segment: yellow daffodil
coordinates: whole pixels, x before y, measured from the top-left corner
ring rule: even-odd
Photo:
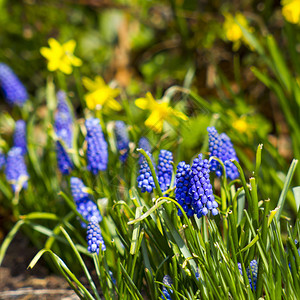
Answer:
[[[253,28],[249,26],[248,22],[244,15],[238,12],[239,13],[236,13],[235,17],[232,15],[228,13],[224,14],[225,18],[225,22],[224,22],[223,26],[225,33],[226,38],[230,41],[233,42],[233,49],[234,51],[238,50],[241,44],[241,42],[247,43],[245,39],[244,38],[243,32],[239,25],[243,26],[247,31],[252,32],[255,30]]]
[[[83,84],[89,92],[85,96],[85,100],[88,108],[92,110],[96,109],[100,110],[101,109],[111,109],[117,111],[121,110],[122,107],[114,98],[119,95],[119,89],[114,89],[109,86],[105,84],[104,80],[100,76],[96,76],[94,81],[86,77],[82,79]]]
[[[66,74],[71,74],[73,70],[72,65],[77,67],[82,65],[82,61],[73,54],[75,49],[76,43],[73,39],[61,45],[58,41],[51,37],[48,41],[50,48],[44,47],[40,48],[40,52],[48,61],[48,67],[47,65],[49,71],[54,71],[59,70]]]
[[[247,133],[247,130],[248,132],[250,126],[249,125],[247,122],[246,117],[247,116],[243,116],[239,118],[238,117],[235,121],[234,120],[232,124],[233,128],[235,128],[238,132],[243,133]]]
[[[158,133],[162,132],[163,126],[163,122],[165,121],[175,126],[179,124],[178,118],[187,121],[188,117],[180,111],[176,110],[169,106],[169,99],[164,99],[157,101],[153,98],[152,94],[148,92],[145,98],[140,98],[135,101],[136,106],[144,110],[150,110],[151,114],[145,122],[145,125],[149,127]]]
[[[283,16],[286,20],[287,21],[294,24],[300,24],[300,0],[283,0],[282,3],[282,14]]]

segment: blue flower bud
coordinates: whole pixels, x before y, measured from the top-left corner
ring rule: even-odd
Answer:
[[[221,160],[224,164],[226,170],[226,174],[229,179],[233,180],[239,177],[239,173],[237,167],[229,160],[231,159],[238,160],[237,156],[230,139],[225,133],[219,135],[215,127],[208,127],[207,129],[209,137],[209,147],[210,157],[214,156]],[[216,173],[219,178],[223,172],[222,168],[219,162],[213,159],[212,158],[210,165],[210,170]]]
[[[72,144],[73,134],[72,126],[73,122],[72,115],[66,100],[66,95],[64,91],[58,91],[57,94],[58,103],[57,107],[57,111],[55,117],[55,121],[54,125],[55,131],[57,136],[62,139],[67,146],[68,148],[72,148]]]
[[[27,183],[29,176],[27,172],[27,170],[24,158],[22,154],[22,149],[18,147],[12,147],[8,153],[5,172],[7,180],[12,186],[14,192],[17,190],[18,184],[22,183],[21,184],[21,188],[27,189]]]
[[[11,105],[23,106],[23,105],[26,101],[28,99],[28,95],[26,89],[19,79],[12,70],[12,69],[5,64],[4,63],[0,63],[0,86],[3,92],[5,98],[7,102]]]
[[[71,185],[71,192],[74,200],[76,204],[77,210],[83,217],[83,218],[89,222],[93,217],[97,219],[97,223],[102,221],[102,217],[99,210],[97,206],[91,198],[90,194],[89,194],[85,191],[86,187],[80,178],[72,177],[70,181]],[[85,223],[81,222],[81,226],[84,228],[86,227]]]
[[[188,217],[192,217],[193,216],[195,212],[192,205],[191,197],[189,193],[190,185],[190,171],[191,173],[190,165],[182,161],[178,164],[176,173],[175,184],[176,188],[175,189],[175,198],[183,208],[188,216]],[[178,209],[178,215],[182,217],[182,213],[180,209]]]
[[[155,185],[153,177],[149,166],[145,158],[144,158],[141,164],[140,165],[140,169],[138,179],[137,177],[138,187],[142,189],[141,190],[142,193],[146,192],[150,193],[155,189]],[[146,152],[150,158],[152,157],[151,154],[152,153]]]
[[[142,149],[146,152],[152,153],[151,152],[151,147],[149,142],[147,138],[145,137],[141,137],[138,143],[138,147]],[[139,157],[139,164],[141,164],[143,160],[143,156],[140,152]]]
[[[63,175],[69,175],[74,167],[74,166],[68,154],[59,140],[57,141],[56,142],[56,149],[57,161],[58,167],[60,171]]]
[[[87,231],[87,235],[88,251],[91,253],[95,253],[99,254],[99,246],[101,245],[102,252],[106,250],[106,247],[102,236],[100,227],[97,218],[93,217],[92,217],[88,225]]]
[[[22,149],[22,155],[26,154],[27,150],[26,131],[26,124],[24,120],[17,120],[15,124],[15,129],[14,133],[13,138],[14,147],[18,147]]]
[[[129,150],[129,138],[126,125],[125,124],[123,121],[116,121],[115,124],[115,132],[117,144],[118,151],[120,152],[120,158],[121,162],[125,162],[127,158]]]
[[[165,150],[161,150],[159,155],[157,168],[158,174],[158,179],[162,192],[164,192],[169,189],[171,183],[173,167],[172,165],[173,161],[173,157],[172,152]]]
[[[217,215],[218,213],[217,209],[218,205],[214,198],[212,188],[209,177],[209,169],[208,160],[202,158],[202,154],[199,154],[197,158],[194,159],[190,172],[191,179],[190,180],[189,194],[192,200],[192,205],[198,218],[199,218],[208,214],[210,209],[213,215]]]
[[[173,293],[172,289],[167,290],[169,289],[167,287],[163,286],[162,291],[161,297],[160,298],[164,300],[171,300],[172,298],[170,293]],[[172,282],[173,284],[171,277],[169,275],[165,275],[163,278],[163,284],[164,284],[170,287],[171,289]]]
[[[252,290],[256,290],[257,279],[258,273],[258,264],[256,260],[252,260],[250,263],[250,266],[246,268],[246,271],[247,275],[250,285],[250,286]],[[243,275],[242,268],[241,264],[239,263],[238,262],[238,267],[241,275]]]
[[[103,134],[100,123],[99,119],[95,118],[88,118],[85,123],[87,130],[86,140],[87,142],[87,156],[88,164],[87,168],[95,175],[100,171],[104,171],[107,169],[108,159],[108,147]]]

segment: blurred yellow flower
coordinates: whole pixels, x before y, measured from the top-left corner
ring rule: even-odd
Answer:
[[[85,100],[88,108],[92,110],[96,109],[99,110],[106,108],[118,111],[122,109],[122,107],[114,98],[120,94],[119,89],[114,89],[106,85],[102,77],[96,76],[94,81],[84,76],[82,80],[84,86],[89,92],[85,96]]]
[[[232,125],[234,129],[235,128],[238,132],[242,133],[246,133],[249,128],[250,127],[248,123],[247,124],[246,116],[243,116],[239,118],[234,121],[233,121]]]
[[[283,0],[282,3],[282,14],[283,16],[286,20],[287,21],[294,24],[300,24],[300,0]]]
[[[50,48],[44,47],[40,48],[40,52],[48,61],[48,67],[47,65],[49,71],[54,71],[59,70],[66,74],[72,74],[72,65],[77,67],[82,65],[82,61],[73,54],[77,43],[73,39],[61,45],[58,41],[51,37],[48,41]]]
[[[254,28],[249,26],[248,22],[244,15],[239,12],[237,12],[234,17],[232,14],[228,13],[224,14],[225,18],[225,22],[224,22],[223,26],[225,33],[226,38],[230,41],[233,42],[233,49],[234,51],[238,50],[240,46],[242,41],[245,43],[247,43],[244,37],[242,30],[239,25],[243,26],[247,31],[252,32],[254,31]]]
[[[179,123],[178,118],[183,120],[187,120],[189,118],[185,114],[169,106],[169,100],[165,98],[158,101],[155,100],[149,91],[144,98],[138,98],[135,102],[136,106],[144,110],[150,110],[151,114],[145,122],[145,125],[149,127],[158,133],[162,132],[163,126],[163,122],[165,121],[177,127]]]

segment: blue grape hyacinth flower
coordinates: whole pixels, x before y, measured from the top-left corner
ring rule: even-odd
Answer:
[[[87,231],[87,235],[88,251],[91,253],[95,253],[99,254],[99,249],[101,244],[101,246],[102,251],[106,251],[106,247],[102,236],[101,231],[99,224],[99,223],[96,217],[92,217],[88,225]]]
[[[142,194],[143,193],[147,192],[150,193],[155,189],[155,185],[153,177],[149,166],[145,158],[144,158],[141,164],[140,165],[140,169],[138,179],[137,177],[138,186],[141,190]],[[152,153],[146,152],[150,158],[152,157],[151,154]]]
[[[71,192],[74,200],[76,204],[82,200],[84,198],[89,198],[90,196],[90,194],[85,191],[86,187],[81,179],[80,179],[76,177],[71,177],[70,182],[71,188]]]
[[[60,141],[56,141],[56,146],[57,164],[60,171],[63,175],[67,175],[70,174],[74,167],[74,166],[67,152]]]
[[[58,103],[57,107],[57,111],[55,117],[55,121],[54,125],[55,131],[57,136],[61,138],[67,146],[68,148],[72,148],[73,131],[72,128],[73,120],[71,112],[66,100],[66,93],[63,91],[58,91],[57,94]]]
[[[21,107],[25,103],[28,98],[28,95],[26,89],[22,83],[10,67],[3,63],[0,63],[0,86],[4,95],[4,97],[8,103],[8,104],[12,105],[16,105]]]
[[[99,210],[97,205],[96,204],[91,198],[90,194],[85,191],[86,187],[82,181],[82,180],[76,177],[72,177],[70,181],[71,185],[71,192],[74,200],[76,204],[77,210],[83,217],[83,218],[89,222],[93,217],[97,219],[98,223],[102,221],[102,217]],[[85,223],[81,222],[81,226],[84,228],[87,227]]]
[[[175,198],[180,205],[181,205],[188,217],[192,217],[193,216],[195,212],[192,205],[192,199],[189,193],[190,185],[190,180],[191,176],[190,174],[191,168],[190,170],[190,165],[182,161],[178,164],[176,173],[175,184],[176,188],[175,189]],[[178,215],[181,216],[183,215],[181,210],[179,208],[178,210]]]
[[[115,132],[117,144],[118,151],[120,152],[120,159],[123,164],[126,160],[129,152],[129,138],[126,124],[122,121],[116,121],[115,124]]]
[[[232,143],[229,137],[224,133],[219,135],[215,127],[208,127],[207,129],[209,137],[209,147],[210,157],[214,156],[221,160],[224,164],[226,171],[226,175],[231,181],[239,177],[239,173],[237,167],[229,160],[233,159],[238,161],[238,159]],[[223,172],[222,168],[219,162],[211,158],[210,166],[210,170],[216,173],[219,178]]]
[[[6,160],[5,155],[0,148],[0,170],[5,166]]]
[[[26,122],[23,120],[17,120],[15,124],[15,129],[13,137],[13,141],[14,147],[18,147],[22,149],[22,155],[25,155],[27,151],[27,147],[26,132]]]
[[[171,183],[173,167],[172,165],[173,161],[173,156],[172,152],[165,150],[161,150],[159,155],[157,168],[158,174],[158,179],[162,192],[164,192],[169,189]]]
[[[55,132],[58,138],[56,142],[56,151],[58,168],[62,174],[66,175],[70,174],[74,167],[74,166],[68,153],[66,150],[72,148],[72,141],[73,137],[72,124],[73,122],[71,112],[66,101],[66,94],[62,91],[58,91],[57,96],[58,102],[54,125]]]
[[[146,152],[152,153],[151,152],[151,147],[149,141],[146,137],[141,137],[138,143],[138,147],[142,149]],[[139,164],[141,164],[143,160],[143,156],[140,152],[139,157]]]
[[[213,216],[218,214],[217,206],[218,208],[218,203],[215,201],[213,193],[212,186],[210,183],[209,172],[209,167],[208,160],[202,158],[202,154],[199,154],[197,158],[194,159],[192,164],[190,173],[191,175],[189,193],[192,199],[192,205],[198,218],[207,215],[210,210]]]
[[[250,286],[252,290],[256,290],[257,279],[258,273],[258,264],[256,260],[252,260],[250,263],[250,266],[246,268],[246,271],[247,275],[250,285]],[[241,275],[243,275],[242,268],[241,264],[239,263],[238,262],[238,267]]]
[[[162,291],[162,293],[160,299],[167,300],[172,300],[171,294],[169,293],[173,293],[172,289],[171,289],[168,290],[166,286],[163,286]],[[163,284],[164,284],[170,287],[171,288],[172,282],[173,284],[171,277],[169,275],[165,275],[163,278]]]
[[[88,164],[87,168],[95,175],[99,173],[99,171],[104,171],[107,169],[108,159],[108,147],[103,134],[100,123],[99,119],[95,118],[88,118],[85,123],[87,131],[86,139],[87,143],[87,156]]]
[[[27,182],[29,177],[27,170],[27,168],[25,162],[24,157],[22,154],[22,149],[19,147],[14,147],[9,150],[7,157],[6,166],[5,172],[7,180],[12,186],[14,192],[16,192],[17,188],[22,188],[26,189],[28,184]]]

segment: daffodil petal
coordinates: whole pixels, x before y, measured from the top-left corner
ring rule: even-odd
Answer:
[[[73,54],[76,46],[76,41],[74,40],[70,40],[68,41],[62,45],[62,47],[65,52],[69,52],[69,53]]]
[[[45,57],[46,59],[50,60],[53,54],[53,53],[50,48],[44,47],[43,46],[40,50],[41,55]]]
[[[187,119],[188,121],[188,117],[183,113],[177,110],[173,109],[173,112],[172,112],[176,117],[181,118],[181,119],[186,121]]]
[[[94,81],[87,77],[83,77],[82,80],[82,82],[86,89],[90,91],[93,91],[97,89],[97,85],[94,82]]]
[[[140,108],[144,110],[148,108],[149,108],[149,101],[145,98],[139,98],[135,100],[135,105]]]
[[[62,47],[59,43],[58,41],[53,38],[50,38],[48,41],[49,44],[51,49],[52,49],[55,54],[59,56],[60,55],[64,52],[63,51]]]
[[[111,98],[109,99],[108,100],[108,107],[111,109],[116,111],[120,111],[122,108],[122,107],[115,99]]]
[[[67,74],[71,74],[72,72],[72,66],[69,64],[65,63],[61,63],[59,66],[59,68],[63,73]]]
[[[93,95],[89,94],[86,94],[88,95],[84,95],[86,96],[84,97],[88,108],[91,110],[94,110],[95,108],[95,104]]]
[[[82,60],[74,56],[73,55],[70,59],[72,65],[78,67],[82,65]]]
[[[163,119],[157,111],[153,111],[145,122],[145,125],[151,128],[158,133],[162,131],[163,127]]]
[[[95,85],[96,83],[97,87],[100,87],[105,86],[105,82],[103,78],[101,76],[97,75],[95,78]]]
[[[52,72],[52,71],[56,71],[59,67],[59,60],[51,60],[49,61],[47,66],[48,70]]]

